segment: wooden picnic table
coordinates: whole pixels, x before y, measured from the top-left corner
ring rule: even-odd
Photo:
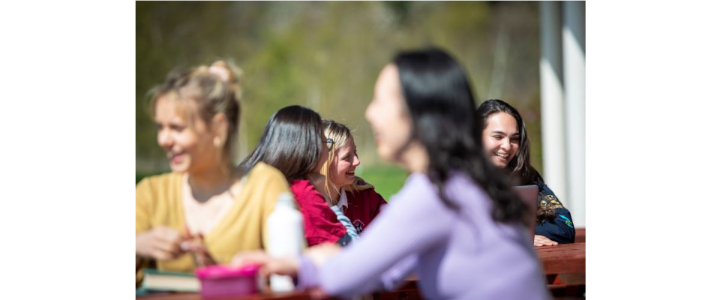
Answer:
[[[212,298],[210,299],[225,300],[309,300],[313,299],[309,292],[306,292],[277,293],[267,293],[243,296],[224,298]],[[187,293],[180,292],[176,293],[169,293],[153,294],[137,297],[137,299],[158,300],[209,300],[204,298],[198,293]],[[332,298],[324,298],[328,300]]]
[[[575,243],[571,244],[561,244],[553,246],[536,247],[538,257],[542,264],[543,268],[549,288],[555,299],[575,299],[584,296],[585,292],[585,274],[586,270],[585,265],[585,243]]]
[[[585,288],[585,243],[575,243],[571,244],[561,244],[553,246],[536,247],[538,258],[542,264],[550,291],[556,299],[563,299],[583,295]],[[220,299],[235,300],[309,300],[314,299],[335,300],[331,297],[313,297],[309,291],[298,291],[286,293],[267,293]],[[417,285],[417,280],[411,278],[407,283],[395,291],[379,292],[373,293],[369,298],[384,300],[410,300],[423,299],[419,292]],[[171,299],[184,300],[203,300],[199,293],[167,293],[165,294],[154,294],[142,296],[137,298],[149,300],[167,300]]]
[[[536,247],[536,251],[539,259],[542,263],[545,274],[552,275],[585,273],[585,243],[573,243],[569,244],[559,244],[555,246],[550,246]]]
[[[573,241],[576,243],[585,243],[586,229],[584,228],[576,228],[575,240]]]

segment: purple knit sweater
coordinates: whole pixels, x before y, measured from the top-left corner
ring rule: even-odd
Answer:
[[[448,197],[461,208],[458,212],[443,205],[436,189],[427,176],[421,173],[414,173],[407,180],[403,188],[397,193],[359,239],[328,260],[321,268],[317,268],[307,257],[301,256],[298,279],[300,288],[319,286],[329,294],[348,297],[396,288],[411,274],[417,274],[419,288],[424,297],[431,299],[549,299],[544,277],[528,232],[522,224],[503,224],[493,221],[491,215],[492,201],[483,190],[477,187],[469,177],[461,173],[453,173],[445,186]]]

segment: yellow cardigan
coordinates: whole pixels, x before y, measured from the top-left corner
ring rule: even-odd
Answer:
[[[226,213],[204,237],[207,248],[214,259],[221,264],[227,264],[238,251],[263,249],[266,244],[266,233],[265,226],[267,218],[273,210],[279,195],[290,191],[287,181],[280,171],[264,163],[258,163],[242,180],[241,190],[234,203]],[[167,226],[184,233],[185,216],[182,201],[182,173],[168,173],[143,179],[136,187],[136,235],[158,226]],[[191,255],[185,254],[174,260],[156,262],[156,268],[160,270],[190,272],[195,270],[196,266]],[[136,284],[142,280],[141,268],[148,267],[149,259],[136,257]]]

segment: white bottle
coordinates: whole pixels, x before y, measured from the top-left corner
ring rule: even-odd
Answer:
[[[269,216],[267,220],[267,252],[274,257],[288,257],[299,256],[302,250],[306,247],[306,243],[304,235],[303,218],[301,213],[297,210],[293,195],[290,193],[283,193],[278,196],[274,211]],[[270,285],[273,292],[280,292],[291,291],[295,288],[291,276],[271,275],[270,280]]]

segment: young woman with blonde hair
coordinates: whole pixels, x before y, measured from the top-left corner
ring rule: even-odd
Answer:
[[[321,171],[325,178],[323,190],[328,196],[328,203],[339,216],[343,215],[347,217],[348,221],[357,234],[361,234],[379,213],[381,209],[386,203],[382,196],[375,191],[374,186],[355,175],[356,168],[360,165],[360,160],[351,130],[346,125],[324,118],[323,123],[324,132],[327,138],[332,141],[328,158]]]
[[[169,75],[165,82],[151,91],[151,106],[152,116],[157,126],[157,141],[166,153],[172,172],[145,178],[136,185],[136,284],[142,279],[141,269],[152,265],[159,270],[192,272],[196,267],[218,263],[228,263],[234,254],[240,251],[263,249],[265,243],[265,223],[279,196],[290,191],[283,175],[273,167],[261,162],[245,173],[234,167],[233,155],[240,117],[240,71],[228,61],[219,60],[208,66],[201,66]]]

